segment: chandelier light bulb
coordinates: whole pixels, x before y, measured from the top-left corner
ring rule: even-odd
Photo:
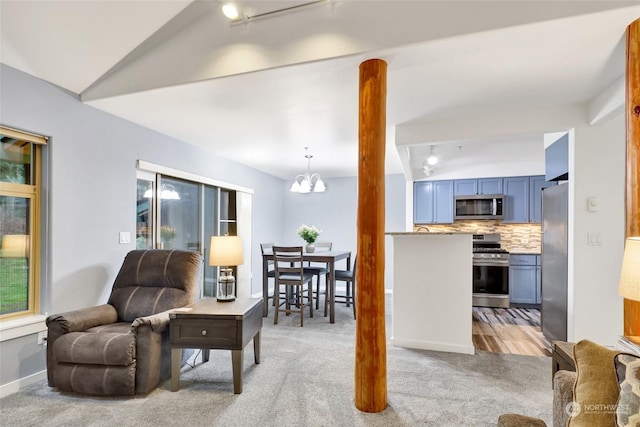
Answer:
[[[234,20],[238,19],[239,15],[239,11],[235,5],[231,3],[227,3],[222,6],[222,11],[225,16],[229,19]]]

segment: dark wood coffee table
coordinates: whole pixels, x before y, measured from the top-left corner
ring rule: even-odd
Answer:
[[[256,364],[260,364],[260,335],[262,324],[262,299],[246,298],[228,302],[219,302],[214,298],[205,298],[200,301],[188,307],[188,311],[176,311],[170,313],[171,375],[171,389],[176,392],[179,388],[179,381],[182,352],[183,348],[203,349],[203,362],[209,361],[209,349],[231,350],[234,388],[234,394],[242,394],[242,372],[244,348],[253,338],[254,346],[254,359]]]

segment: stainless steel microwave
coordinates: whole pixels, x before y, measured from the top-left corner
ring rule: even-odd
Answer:
[[[498,220],[503,219],[503,195],[477,195],[473,196],[465,195],[465,196],[455,196],[454,215],[454,219],[458,220],[467,219],[494,219]]]

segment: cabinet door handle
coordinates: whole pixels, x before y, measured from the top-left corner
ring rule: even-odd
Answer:
[[[202,330],[201,333],[202,336],[206,336],[207,334],[207,330]]]

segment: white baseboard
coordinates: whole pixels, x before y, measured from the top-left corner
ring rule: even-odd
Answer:
[[[392,338],[390,340],[394,346],[399,347],[434,351],[466,354],[475,355],[475,347],[472,345],[463,345],[446,343],[425,341],[399,340]]]
[[[22,388],[37,382],[44,380],[46,380],[47,376],[46,370],[43,370],[34,374],[0,386],[0,398],[5,397],[11,394],[18,392]]]

